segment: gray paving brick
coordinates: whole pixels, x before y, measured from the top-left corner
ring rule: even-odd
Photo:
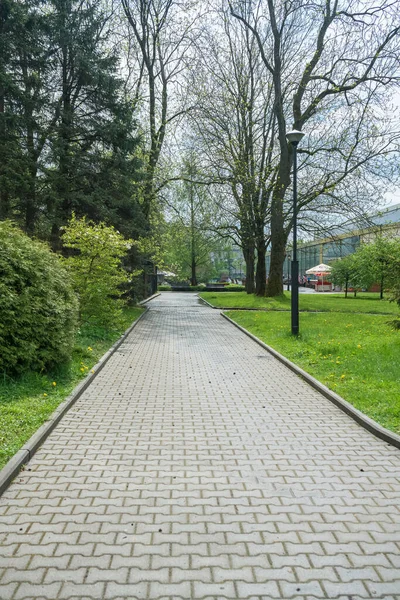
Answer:
[[[14,597],[15,592],[19,584],[17,582],[13,582],[8,584],[4,584],[4,586],[0,581],[0,597],[5,599],[3,600],[8,600]]]
[[[8,583],[15,582],[21,582],[28,581],[33,584],[38,584],[42,583],[46,572],[44,568],[33,569],[25,570],[17,570],[12,568],[3,573],[1,580],[1,584],[7,585]]]
[[[152,569],[146,570],[134,568],[130,568],[129,573],[128,582],[131,583],[144,582],[148,582],[169,583],[171,578],[170,573],[170,569],[166,568]]]
[[[105,568],[105,569],[97,567],[90,567],[89,569],[85,569],[85,575],[84,580],[87,584],[100,582],[105,581],[116,581],[122,583],[127,582],[128,576],[128,568],[111,569]]]
[[[20,584],[13,597],[12,596],[13,600],[34,599],[41,596],[49,600],[52,598],[59,598],[60,591],[62,586],[62,582],[54,582],[50,584],[41,584],[37,585],[30,582],[28,577],[26,577],[26,582]]]
[[[347,597],[355,595],[361,598],[370,598],[371,594],[369,590],[365,587],[364,582],[356,580],[344,583],[333,583],[328,581],[323,583],[327,594],[329,598],[338,596],[342,594],[347,594]],[[383,589],[382,593],[386,593]]]
[[[188,596],[188,598],[203,599],[209,597],[215,598],[220,595],[225,600],[228,598],[232,598],[232,599],[237,597],[234,584],[231,582],[226,582],[217,584],[215,583],[211,583],[195,582],[193,585],[194,591],[193,596]]]
[[[275,598],[279,598],[280,594],[279,589],[276,582],[272,581],[262,583],[251,583],[239,582],[237,583],[238,597],[241,598],[246,598],[251,595],[256,595]]]
[[[175,583],[171,583],[167,584],[165,583],[151,582],[150,585],[150,598],[157,598],[162,595],[166,595],[171,596],[177,598],[183,597],[184,598],[191,598],[191,586],[190,582]]]
[[[124,584],[113,582],[108,582],[106,585],[105,591],[102,598],[112,599],[113,600],[117,598],[125,599],[130,600],[143,599],[148,598],[148,591],[150,584],[146,583]],[[157,598],[157,596],[153,596],[153,598]]]
[[[22,472],[0,500],[0,600],[164,600],[350,600],[400,600],[400,451],[373,437],[211,309],[200,305],[193,294],[165,294],[151,302],[149,311],[30,461],[29,469]]]
[[[75,598],[82,598],[83,596],[87,596],[91,598],[99,599],[104,597],[105,582],[85,583],[81,584],[68,581],[63,584],[61,589],[56,598],[62,600],[69,600]]]

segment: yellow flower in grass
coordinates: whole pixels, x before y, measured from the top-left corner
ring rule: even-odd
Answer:
[[[52,383],[53,388],[54,387],[58,384],[54,381]]]
[[[47,397],[47,393],[44,393],[43,396],[46,397]]]
[[[94,350],[89,346],[88,346],[87,350],[91,352],[92,351]]]
[[[362,346],[360,345],[362,344],[358,344],[357,347],[359,349],[361,349]]]
[[[345,377],[345,374],[342,374],[340,378],[342,381]]]
[[[81,367],[80,370],[83,374],[85,372],[85,368]]]

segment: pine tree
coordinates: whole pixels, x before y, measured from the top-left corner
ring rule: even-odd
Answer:
[[[135,136],[134,105],[124,97],[122,81],[118,77],[118,57],[115,50],[110,49],[110,32],[107,27],[107,19],[99,7],[99,3],[91,1],[79,2],[72,0],[51,0],[53,40],[58,68],[55,77],[60,93],[58,100],[59,119],[50,139],[53,167],[49,171],[50,191],[48,204],[52,220],[52,241],[54,248],[59,246],[59,229],[71,216],[74,211],[78,217],[85,215],[96,221],[105,220],[119,227],[130,220],[128,235],[132,235],[132,229],[140,225],[140,211],[135,198],[134,182],[137,177],[139,162],[133,157],[139,142]]]
[[[139,141],[136,134],[137,127],[134,119],[135,105],[124,97],[122,81],[118,78],[119,60],[112,43],[107,15],[103,13],[97,0],[27,0],[22,3],[15,0],[0,0],[0,219],[10,218],[16,221],[31,235],[49,238],[52,231],[53,247],[59,248],[59,228],[68,221],[73,211],[79,216],[85,215],[96,221],[107,221],[129,237],[141,231],[143,219],[137,199],[137,183],[141,162],[136,158]]]
[[[46,25],[46,14],[41,10],[41,0],[28,0],[22,3],[11,0],[3,0],[0,4],[0,133],[1,140],[0,181],[0,210],[1,218],[13,217],[28,233],[33,234],[39,211],[39,202],[37,198],[37,178],[41,176],[41,163],[49,126],[48,95],[48,83],[51,71],[50,53]]]

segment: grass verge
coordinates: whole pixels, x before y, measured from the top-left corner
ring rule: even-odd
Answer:
[[[7,462],[24,444],[46,420],[63,400],[69,395],[79,382],[92,368],[104,354],[122,334],[139,316],[144,310],[140,308],[129,307],[124,310],[120,328],[113,330],[90,326],[83,326],[78,334],[71,362],[58,368],[51,373],[43,374],[30,372],[15,380],[5,377],[0,382],[0,469],[4,466]]]
[[[226,313],[230,318],[309,373],[332,390],[336,392],[358,409],[385,427],[400,434],[400,332],[392,329],[387,325],[388,317],[381,315],[353,314],[340,315],[333,313],[301,313],[300,318],[300,335],[296,338],[290,334],[290,312],[264,312],[232,311]]]
[[[350,296],[346,299],[343,294],[315,294],[299,293],[299,306],[301,311],[332,312],[384,314],[398,314],[398,308],[396,304],[385,299],[379,300],[379,294],[367,293],[357,295],[357,297]],[[261,309],[266,310],[283,311],[290,310],[291,299],[290,292],[286,292],[280,297],[271,298],[259,297],[253,295],[249,295],[244,292],[223,292],[221,293],[203,292],[198,295],[204,299],[215,307],[226,308]]]

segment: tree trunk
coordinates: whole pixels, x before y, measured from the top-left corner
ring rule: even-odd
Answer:
[[[246,265],[246,277],[245,290],[247,294],[253,294],[255,290],[255,284],[254,275],[255,267],[254,246],[249,246],[247,247],[243,247],[243,254]]]
[[[287,240],[283,211],[283,204],[286,191],[290,183],[290,173],[292,161],[292,149],[289,150],[284,134],[280,132],[281,142],[281,155],[279,167],[279,172],[273,193],[271,208],[271,218],[270,222],[271,232],[271,245],[270,268],[266,293],[267,297],[273,297],[283,295],[283,266],[285,258],[285,251]]]
[[[5,145],[6,141],[5,112],[5,95],[4,88],[0,85],[0,143]],[[10,206],[9,205],[9,196],[7,192],[0,183],[0,220],[5,220],[9,215]],[[0,175],[2,175],[5,170],[4,164],[0,164]],[[1,27],[0,32],[1,34]],[[1,177],[0,180],[1,183]]]
[[[279,200],[274,200],[272,205],[271,218],[271,243],[270,270],[268,276],[268,282],[265,294],[269,297],[279,296],[283,294],[283,266],[285,258],[285,252],[287,237],[284,228],[284,224],[282,212],[282,202]]]
[[[256,279],[256,288],[255,292],[257,296],[261,296],[262,297],[266,295],[267,282],[266,281],[266,246],[264,238],[257,245],[257,256]]]
[[[0,220],[5,220],[9,217],[10,209],[9,194],[4,190],[0,190]]]
[[[196,266],[196,262],[194,258],[192,256],[191,267],[191,285],[193,286],[197,286]]]
[[[31,125],[32,121],[32,112],[28,106],[26,118],[28,124],[27,129],[27,148],[29,155],[29,159],[30,163],[29,168],[29,178],[27,194],[25,198],[25,226],[24,226],[26,233],[30,236],[34,235],[37,217],[36,183],[37,173],[37,158],[34,143],[34,132]]]
[[[25,208],[25,224],[24,228],[26,233],[30,236],[34,236],[37,213],[36,206],[36,199],[35,180],[30,181],[28,196],[26,199]]]
[[[191,244],[191,286],[197,286],[196,263],[196,241],[195,236],[196,232],[195,227],[195,218],[194,195],[193,184],[191,181],[189,190],[190,210],[190,222]],[[189,177],[192,178],[192,165],[190,165],[189,170]]]
[[[146,179],[145,183],[143,187],[143,198],[141,208],[145,221],[145,228],[150,230],[150,215],[151,211],[156,195],[154,189],[154,179],[155,175],[154,170],[149,166],[145,175]]]

